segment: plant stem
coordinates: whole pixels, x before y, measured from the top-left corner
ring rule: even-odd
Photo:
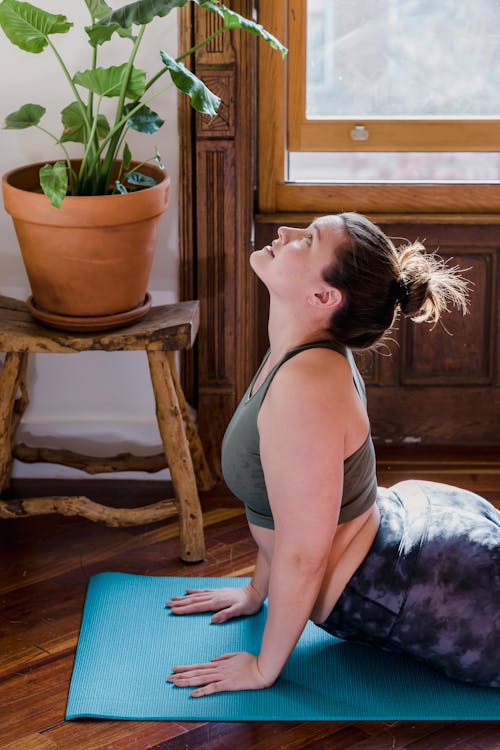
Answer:
[[[110,140],[108,149],[99,177],[99,188],[104,194],[109,181],[111,172],[116,156],[117,148],[120,136],[120,127],[118,124],[122,120],[127,121],[129,115],[123,118],[122,114],[127,90],[134,61],[144,34],[146,28],[144,24],[140,29],[134,43],[133,49],[129,59],[123,76],[119,99],[116,110],[116,114],[114,126],[112,130],[113,135]],[[97,153],[102,153],[102,143]]]
[[[127,173],[127,178],[128,176],[128,175],[133,173],[140,169],[143,165],[149,162],[154,157],[150,157],[150,159],[143,160],[143,161],[139,163],[132,169]]]
[[[128,127],[123,127],[121,131],[120,136],[119,142],[115,153],[119,154],[121,150],[123,142],[124,142],[126,135],[128,131]],[[118,180],[122,179],[121,178],[122,173],[123,169],[123,163],[120,167],[119,173],[117,177]]]
[[[143,101],[139,102],[139,104],[122,117],[122,119],[117,123],[103,140],[100,145],[95,158],[99,158],[102,152],[110,140],[116,136],[117,132],[119,133],[129,118],[144,106],[173,86],[170,82],[169,84],[160,89]],[[115,153],[116,149],[114,149]]]
[[[102,95],[98,101],[96,116],[93,118],[91,130],[88,136],[87,144],[82,161],[78,177],[78,187],[79,189],[86,184],[85,173],[89,157],[92,158],[94,151],[94,137],[97,131],[97,125],[100,107],[102,100]]]
[[[123,109],[127,90],[134,61],[136,56],[145,31],[145,25],[142,25],[134,43],[133,49],[129,59],[123,76],[122,81],[118,104],[116,109],[115,126],[121,118],[120,115]]]
[[[89,122],[92,122],[93,118],[94,93],[89,90],[88,97],[87,106],[87,110]],[[97,47],[93,48],[91,69],[95,71],[97,64]],[[98,142],[97,137],[94,137],[94,142],[93,147],[98,148]],[[90,145],[90,139],[89,142]]]
[[[88,119],[91,123],[93,118],[93,113],[94,93],[89,90],[87,104],[87,109]],[[92,54],[91,69],[95,70],[97,66],[97,45],[93,46]],[[94,25],[98,19],[92,14],[90,7],[88,7],[89,13],[91,20],[91,24]],[[96,148],[98,146],[98,142],[96,138],[95,144]]]
[[[90,123],[88,119],[85,105],[82,99],[63,60],[55,47],[49,38],[47,37],[48,44],[49,44],[60,64],[64,74],[67,79],[74,94],[81,111],[83,117],[87,127],[90,131]]]
[[[226,31],[229,30],[229,26],[224,26],[219,29],[211,34],[210,36],[203,40],[193,47],[175,59],[177,63],[194,53],[201,48],[210,42],[210,41]]]
[[[61,148],[64,152],[67,160],[71,160],[68,152],[65,146],[61,143],[59,139],[56,135],[39,125],[35,125],[35,127],[39,130],[43,132],[54,140]]]

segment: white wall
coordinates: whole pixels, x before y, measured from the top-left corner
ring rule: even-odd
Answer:
[[[136,453],[148,453],[162,450],[154,413],[154,406],[145,354],[141,352],[108,353],[90,352],[76,355],[30,355],[29,377],[30,403],[18,433],[19,441],[104,455],[137,447]],[[172,181],[170,203],[161,225],[160,238],[149,286],[155,304],[169,303],[178,300],[178,142],[176,89],[171,89],[149,105],[167,121],[157,134],[149,136],[129,131],[129,140],[134,158],[148,158],[158,146]],[[28,54],[13,46],[0,30],[0,67],[2,71],[0,120],[23,104],[30,102],[44,105],[47,111],[40,125],[57,134],[61,132],[60,111],[73,100],[73,95],[50,48],[39,54]],[[82,27],[88,24],[88,11],[83,1],[68,3],[61,0],[40,0],[41,7],[49,12],[64,14],[75,24],[68,34],[51,36],[52,40],[72,74],[90,66],[89,48]],[[61,158],[61,151],[48,136],[33,128],[26,130],[0,130],[0,174],[24,163]],[[0,209],[0,293],[25,300],[30,291],[10,217]],[[164,49],[175,56],[177,48],[177,18],[174,10],[167,18],[156,19],[147,30],[135,65],[152,74],[161,67],[159,50]],[[13,476],[64,477],[88,476],[80,472],[52,465],[26,465],[15,461]],[[117,38],[100,49],[99,64],[103,66],[119,64],[125,60],[131,43]],[[68,144],[73,155],[80,155],[78,144]],[[114,9],[123,5],[119,0],[107,0]],[[161,479],[168,473],[161,472],[149,477]],[[159,81],[164,85],[168,83],[167,74]],[[130,478],[141,478],[135,472]]]

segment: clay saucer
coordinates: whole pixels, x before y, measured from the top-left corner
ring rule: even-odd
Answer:
[[[42,324],[55,329],[78,332],[88,332],[101,331],[123,327],[131,324],[145,316],[152,306],[152,298],[148,291],[143,302],[136,307],[119,313],[99,316],[67,316],[51,312],[37,306],[35,301],[31,295],[26,303],[31,315]]]

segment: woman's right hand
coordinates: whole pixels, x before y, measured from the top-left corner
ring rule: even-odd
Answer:
[[[255,588],[250,584],[244,587],[238,588],[205,589],[199,590],[187,589],[185,596],[176,596],[166,603],[173,614],[178,615],[195,614],[212,611],[216,613],[211,618],[212,623],[219,624],[236,617],[252,615],[259,611],[263,600]]]

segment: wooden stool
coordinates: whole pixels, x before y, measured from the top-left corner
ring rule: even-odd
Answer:
[[[199,304],[194,301],[155,307],[140,321],[126,328],[101,333],[70,333],[42,327],[35,322],[22,302],[0,295],[0,351],[6,354],[0,377],[0,493],[9,486],[13,457],[25,462],[45,461],[75,467],[90,473],[135,470],[156,471],[168,466],[176,497],[140,508],[110,508],[83,497],[41,497],[18,500],[0,500],[0,518],[13,518],[50,513],[81,516],[113,526],[139,525],[154,522],[179,514],[181,557],[186,562],[200,562],[204,557],[203,519],[197,490],[211,489],[215,483],[207,463],[200,440],[190,417],[175,367],[175,351],[190,348],[195,340],[199,323]],[[15,434],[29,401],[26,380],[28,353],[77,353],[91,350],[115,351],[146,350],[156,405],[156,412],[164,453],[140,458],[127,453],[108,458],[85,456],[70,451],[31,447],[15,443]]]

